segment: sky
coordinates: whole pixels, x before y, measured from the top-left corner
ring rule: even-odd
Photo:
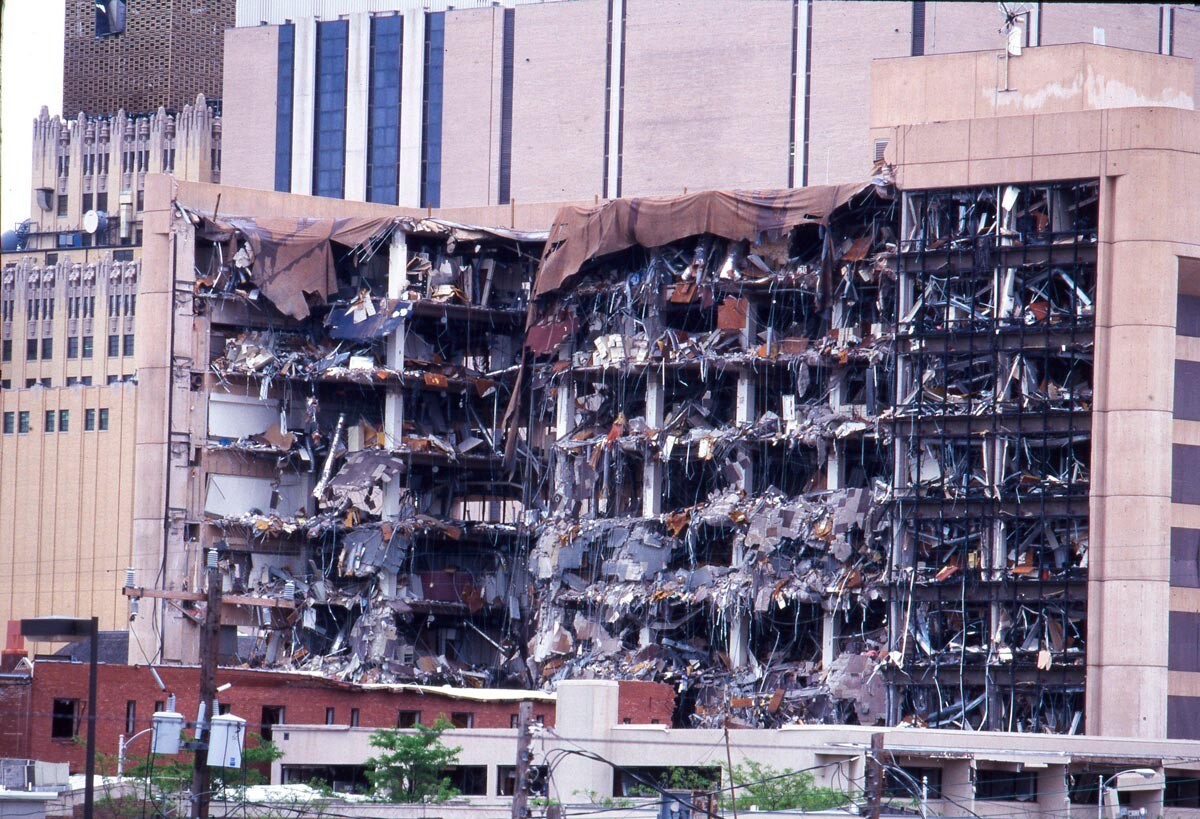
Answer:
[[[0,0],[3,4],[0,34],[0,189],[0,231],[11,230],[15,224],[29,217],[31,176],[32,122],[44,104],[49,107],[51,115],[61,114],[62,90],[63,30],[65,15],[65,0]]]

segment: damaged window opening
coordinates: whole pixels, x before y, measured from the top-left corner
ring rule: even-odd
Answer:
[[[1033,802],[1037,800],[1038,770],[1024,770],[1020,771],[975,769],[975,798],[981,800],[991,800]]]
[[[260,734],[263,740],[268,742],[273,741],[273,730],[274,726],[287,723],[285,716],[286,710],[285,706],[264,705],[261,710],[260,729]]]
[[[905,194],[899,272],[903,301],[897,311],[897,399],[891,415],[895,444],[901,454],[890,508],[898,536],[894,545],[892,595],[898,604],[891,641],[905,650],[905,672],[891,720],[931,726],[1074,733],[1081,729],[1086,645],[1086,593],[1096,246],[1097,188],[1094,181],[1030,187],[1008,186]]]
[[[54,699],[52,704],[51,721],[51,739],[72,740],[77,736],[80,718],[80,701],[75,699]]]

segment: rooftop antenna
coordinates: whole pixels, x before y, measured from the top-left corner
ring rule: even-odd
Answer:
[[[1005,38],[1004,76],[1003,87],[1000,91],[1008,91],[1015,90],[1009,87],[1009,62],[1012,57],[1021,55],[1026,31],[1028,30],[1032,4],[1027,2],[1001,2],[997,3],[1004,20],[1003,31]]]

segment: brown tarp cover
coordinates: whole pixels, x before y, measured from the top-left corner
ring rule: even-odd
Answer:
[[[395,217],[355,218],[325,218],[317,219],[282,217],[249,219],[231,218],[215,222],[205,218],[199,228],[200,235],[215,241],[228,240],[228,232],[232,229],[243,235],[253,249],[254,259],[250,275],[263,294],[283,313],[300,320],[310,315],[309,296],[324,304],[337,289],[335,263],[330,242],[355,247],[384,232],[395,223]]]
[[[731,240],[755,240],[763,232],[809,223],[825,224],[832,213],[868,186],[861,183],[776,190],[708,191],[678,196],[660,196],[611,200],[593,207],[567,206],[557,212],[537,275],[534,291],[535,297],[567,287],[587,261],[637,245],[652,249],[686,237],[708,233]]]

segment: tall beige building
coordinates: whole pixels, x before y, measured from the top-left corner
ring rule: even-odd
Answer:
[[[147,176],[172,172],[178,179],[219,180],[221,126],[201,97],[178,115],[117,116],[66,120],[43,113],[34,123],[32,215],[19,232],[20,248],[3,252],[0,297],[0,558],[5,578],[0,595],[0,616],[7,620],[46,615],[99,616],[104,629],[124,628],[129,609],[120,592],[131,556],[139,357],[156,339],[138,334],[137,317],[143,272],[142,252]]]

